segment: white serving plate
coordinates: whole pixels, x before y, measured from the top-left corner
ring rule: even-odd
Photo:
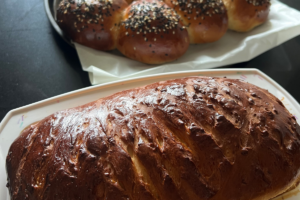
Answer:
[[[81,105],[115,93],[120,91],[145,85],[159,81],[190,76],[207,76],[222,77],[226,76],[228,78],[241,79],[266,89],[282,101],[287,108],[296,118],[299,124],[300,122],[300,107],[296,100],[283,88],[269,77],[257,69],[218,69],[214,70],[203,70],[184,72],[179,72],[148,76],[140,78],[130,79],[103,84],[82,89],[64,94],[22,107],[10,111],[1,122],[0,127],[0,200],[9,200],[9,196],[7,188],[5,187],[6,181],[5,160],[9,147],[25,127],[57,111]],[[275,199],[300,200],[300,186],[294,190]]]

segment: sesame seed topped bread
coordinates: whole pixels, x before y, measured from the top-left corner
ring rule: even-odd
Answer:
[[[124,11],[124,15],[120,26],[118,46],[117,47],[119,51],[129,58],[146,63],[158,64],[173,61],[185,53],[189,45],[189,39],[187,30],[179,21],[179,17],[174,10],[161,1],[151,0],[143,0],[141,1],[135,1]]]
[[[117,49],[126,56],[132,59],[149,64],[158,64],[172,61],[177,59],[183,55],[187,50],[190,43],[204,43],[216,41],[224,35],[227,29],[227,14],[223,3],[219,0],[193,0],[185,1],[169,0],[165,2],[158,0],[140,0],[132,2],[129,0],[88,0],[84,1],[78,0],[62,0],[59,6],[57,14],[57,23],[66,35],[73,41],[95,49],[104,51]]]
[[[270,3],[269,0],[138,0],[134,1],[130,0],[61,0],[57,13],[57,23],[66,35],[73,41],[95,49],[105,51],[117,49],[125,56],[138,61],[149,64],[159,64],[173,61],[179,58],[187,51],[189,44],[198,44],[214,42],[220,39],[226,32],[228,28],[228,22],[230,29],[243,32],[251,30],[254,27],[266,21],[268,16]]]
[[[218,40],[226,33],[228,26],[228,22],[226,10],[222,0],[215,0],[211,1],[203,0],[165,0],[166,3],[177,12],[184,25],[186,26],[189,34],[190,44],[197,44],[213,42]]]
[[[95,49],[100,50],[106,51],[115,49],[117,45],[118,35],[118,26],[124,10],[128,7],[128,3],[124,0],[91,0],[80,2],[73,0],[63,0],[60,4],[57,14],[57,23],[67,36],[71,38],[75,42],[82,44]]]
[[[269,200],[297,185],[300,177],[300,128],[295,119],[278,99],[267,91],[251,84],[238,80],[223,78],[197,77],[188,77],[179,79],[160,82],[118,93],[78,107],[57,112],[26,128],[10,147],[6,161],[9,192],[12,200],[60,200],[72,200],[76,199],[87,200]]]
[[[117,49],[125,56],[138,61],[149,64],[159,64],[173,61],[179,58],[187,51],[189,44],[197,44],[214,42],[220,39],[226,32],[228,28],[228,22],[230,29],[242,32],[248,31],[256,26],[265,22],[269,14],[270,0],[138,0],[134,1],[130,0],[62,0],[58,7],[57,16],[57,23],[66,35],[73,41],[95,49],[105,51]]]

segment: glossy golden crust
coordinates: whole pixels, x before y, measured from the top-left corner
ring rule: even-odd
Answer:
[[[79,3],[78,0],[63,0],[60,4],[59,8],[57,12],[57,22],[60,27],[67,36],[71,38],[74,42],[99,50],[105,50],[103,51],[111,50],[116,48],[117,39],[118,35],[118,27],[123,11],[128,5],[125,0],[89,0]]]
[[[191,45],[192,44],[206,43],[213,42],[218,40],[226,33],[228,26],[228,22],[226,10],[222,0],[165,0],[165,2],[179,14],[182,21],[187,28],[189,35]]]
[[[179,16],[162,1],[143,0],[134,2],[125,10],[120,29],[117,49],[121,52],[121,53],[130,58],[142,62],[152,64],[158,64],[175,60],[184,54],[188,48],[189,44],[189,39],[187,31],[179,20]]]
[[[245,32],[249,31],[255,27],[265,22],[268,18],[269,13],[270,9],[270,0],[223,0],[227,10],[229,21],[229,29],[234,30],[240,32]]]
[[[221,0],[198,0],[194,2],[191,0],[181,2],[177,1],[165,0],[169,7],[161,0],[140,0],[133,2],[130,0],[88,0],[84,1],[78,0],[62,0],[57,11],[57,22],[63,32],[75,42],[99,50],[112,50],[116,48],[126,56],[132,59],[149,64],[159,64],[175,60],[182,56],[187,50],[190,43],[202,43],[213,42],[221,38],[225,33],[227,29],[227,13]],[[180,13],[177,16],[176,12]]]
[[[281,102],[267,91],[242,81],[223,78],[190,77],[181,79],[165,81],[117,93],[113,95],[79,107],[55,113],[23,131],[10,148],[6,161],[8,176],[8,187],[13,200],[26,199],[36,200],[45,199],[117,200],[121,199],[144,200],[226,200],[230,199],[249,200],[267,200],[278,195],[294,185],[299,178],[300,160],[300,128],[295,119],[285,108]]]

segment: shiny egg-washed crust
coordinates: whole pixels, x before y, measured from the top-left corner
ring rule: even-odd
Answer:
[[[281,101],[265,90],[243,81],[224,78],[190,77],[161,82],[117,93],[82,106],[58,112],[25,129],[10,147],[6,161],[9,191],[13,200],[25,199],[36,200],[46,199],[83,200],[228,200],[267,200],[272,198],[294,186],[299,179],[300,159],[300,128],[295,119],[286,109]]]
[[[142,62],[150,64],[158,64],[173,61],[179,58],[187,51],[189,44],[213,42],[221,38],[227,30],[227,13],[221,0],[190,0],[174,1],[166,0],[166,3],[161,0],[138,0],[133,2],[122,0],[62,0],[58,7],[57,16],[57,23],[65,34],[73,41],[86,46],[99,50],[112,50],[116,48],[127,57]]]
[[[187,31],[179,20],[179,17],[174,10],[161,1],[151,0],[141,0],[139,1],[134,1],[124,12],[120,29],[117,48],[121,53],[130,58],[145,63],[158,64],[168,62],[175,60],[181,56],[187,51],[189,44],[189,37]]]
[[[246,32],[251,30],[255,27],[259,25],[264,23],[267,19],[269,14],[270,8],[270,0],[223,0],[227,10],[229,22],[229,29],[240,32]]]
[[[98,50],[102,50],[106,51],[115,49],[117,44],[118,32],[118,28],[119,22],[122,16],[123,11],[128,5],[125,0],[87,0],[83,3],[78,3],[78,1],[72,0],[63,0],[60,4],[59,8],[57,12],[57,22],[58,24],[65,34],[67,36],[73,40],[73,41]]]
[[[178,13],[187,29],[189,34],[190,43],[193,44],[206,43],[213,42],[218,40],[226,33],[228,26],[228,21],[226,9],[222,1],[223,0],[165,0],[166,3]]]

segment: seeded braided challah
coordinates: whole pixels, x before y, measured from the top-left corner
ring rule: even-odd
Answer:
[[[62,0],[57,11],[57,22],[66,35],[76,42],[95,49],[105,51],[117,48],[121,53],[130,58],[138,61],[150,64],[158,64],[168,62],[175,60],[184,54],[190,44],[196,44],[212,42],[219,40],[225,33],[228,27],[228,20],[225,5],[228,9],[229,23],[229,28],[238,31],[247,31],[264,22],[267,18],[269,11],[269,0],[163,0],[137,0],[133,2],[129,0]]]
[[[10,147],[6,162],[9,192],[12,200],[61,200],[195,200],[268,200],[284,192],[298,183],[300,168],[300,128],[296,121],[279,100],[267,91],[242,81],[224,78],[190,77],[161,82],[117,93],[82,106],[55,113],[25,129]]]
[[[227,7],[229,19],[229,28],[238,31],[247,31],[260,24],[266,21],[269,12],[270,0],[163,0],[139,0],[132,2],[128,0],[62,0],[57,11],[57,22],[66,35],[76,42],[95,49],[105,51],[112,50],[117,48],[121,53],[130,58],[138,61],[150,64],[158,64],[172,61],[177,59],[185,53],[190,44],[196,44],[212,42],[220,39],[228,29]]]
[[[219,0],[199,0],[191,3],[187,2],[169,1],[165,2],[158,0],[139,0],[132,3],[124,0],[87,0],[81,3],[73,0],[63,0],[59,6],[57,14],[57,22],[66,35],[76,42],[98,50],[111,50],[116,48],[126,56],[132,59],[151,64],[158,64],[172,61],[183,55],[186,51],[190,43],[198,43],[211,42],[217,40],[223,36],[227,29],[227,14],[223,3]],[[181,12],[181,17],[175,12]]]

